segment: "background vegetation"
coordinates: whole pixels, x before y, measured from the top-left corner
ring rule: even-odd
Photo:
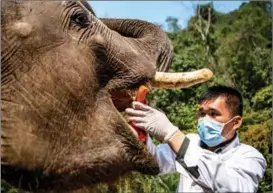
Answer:
[[[272,73],[271,57],[272,43],[272,6],[271,2],[261,2],[253,2],[243,3],[238,10],[225,14],[214,11],[212,3],[196,7],[196,12],[195,16],[191,18],[186,29],[182,29],[178,26],[176,18],[170,17],[166,19],[170,32],[168,34],[173,43],[174,51],[174,56],[171,71],[191,71],[206,67],[211,69],[215,75],[213,79],[207,83],[180,90],[158,90],[151,93],[149,97],[152,106],[156,106],[164,111],[173,123],[186,133],[193,132],[197,132],[196,127],[195,113],[198,96],[207,88],[212,85],[223,84],[235,87],[242,92],[244,99],[244,114],[243,125],[239,131],[242,142],[253,146],[259,150],[265,157],[267,161],[268,167],[263,180],[260,184],[258,193],[271,192],[272,188],[272,89],[271,73]],[[101,185],[101,191],[106,192],[119,192],[121,193],[142,192],[146,193],[151,192],[159,193],[164,192],[175,192],[178,182],[179,174],[170,174],[162,176],[145,176],[138,173],[133,173],[128,176],[119,180],[110,186]],[[7,192],[12,193],[17,191],[2,182],[1,192]]]

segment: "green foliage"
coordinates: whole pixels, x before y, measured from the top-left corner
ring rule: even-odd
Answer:
[[[168,175],[157,176],[141,175],[141,174],[137,172],[133,172],[124,177],[122,177],[111,184],[107,186],[108,185],[100,185],[101,188],[98,188],[105,192],[114,193],[147,193],[145,192],[154,193],[166,193],[175,192],[177,187],[179,176],[178,174]]]
[[[254,110],[261,110],[266,108],[269,109],[272,107],[272,85],[271,85],[264,87],[258,91],[252,99],[251,102],[252,100]]]
[[[17,193],[20,192],[11,185],[9,184],[4,180],[1,180],[1,193]]]
[[[259,124],[256,124],[248,126],[248,130],[244,132],[241,132],[240,138],[247,144],[248,144],[254,147],[260,151],[265,157],[267,162],[267,167],[263,181],[261,181],[258,192],[268,192],[272,190],[272,138],[272,120],[270,119],[266,121]]]
[[[222,24],[220,26],[221,30],[216,33],[221,37],[223,43],[219,47],[216,52],[217,57],[219,58],[223,66],[227,71],[229,78],[234,84],[237,87],[241,90],[245,98],[249,99],[253,97],[256,92],[263,87],[268,86],[271,82],[270,78],[272,66],[271,65],[271,19],[268,14],[261,7],[251,1],[250,3],[243,4],[240,9],[229,15],[226,19],[231,25],[226,26]],[[225,34],[223,38],[222,36],[221,32]],[[227,29],[228,33],[225,32]]]

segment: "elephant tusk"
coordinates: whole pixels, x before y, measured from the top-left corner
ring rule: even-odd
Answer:
[[[169,89],[173,89],[186,88],[194,85],[197,84],[205,82],[212,78],[213,74],[211,70],[204,68],[205,69],[198,70],[191,72],[174,73],[168,72],[156,72],[156,73],[151,83],[152,88]]]

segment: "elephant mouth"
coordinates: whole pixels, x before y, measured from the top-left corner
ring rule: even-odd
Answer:
[[[126,108],[131,107],[133,100],[135,102],[139,87],[142,85],[146,86],[149,89],[178,89],[185,88],[201,83],[205,82],[212,78],[213,74],[209,69],[204,68],[204,69],[188,72],[178,73],[156,72],[154,78],[144,81],[140,82],[129,88],[118,90],[110,91],[111,99],[113,104],[116,109],[123,117],[128,123],[125,112],[124,112]]]
[[[144,84],[141,84],[137,87],[133,89],[127,89],[129,90],[122,89],[124,90],[119,90],[110,92],[112,103],[115,108],[121,116],[125,122],[126,122],[133,133],[138,139],[140,139],[138,134],[137,133],[137,132],[131,125],[127,118],[127,114],[125,113],[125,109],[131,107],[133,101],[136,101],[140,86],[145,86],[146,88],[150,88],[148,83]],[[146,98],[144,100],[148,102]]]

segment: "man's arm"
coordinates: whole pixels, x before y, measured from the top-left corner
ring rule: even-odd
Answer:
[[[178,130],[170,140],[169,143],[168,143],[172,150],[177,154],[181,147],[184,141],[185,137],[184,133],[179,130]]]
[[[168,174],[177,172],[175,167],[176,157],[175,153],[173,152],[168,144],[164,144],[154,145],[150,137],[148,137],[147,140],[146,144],[147,148],[153,155],[155,157],[160,168],[160,172],[159,175],[164,174]]]

